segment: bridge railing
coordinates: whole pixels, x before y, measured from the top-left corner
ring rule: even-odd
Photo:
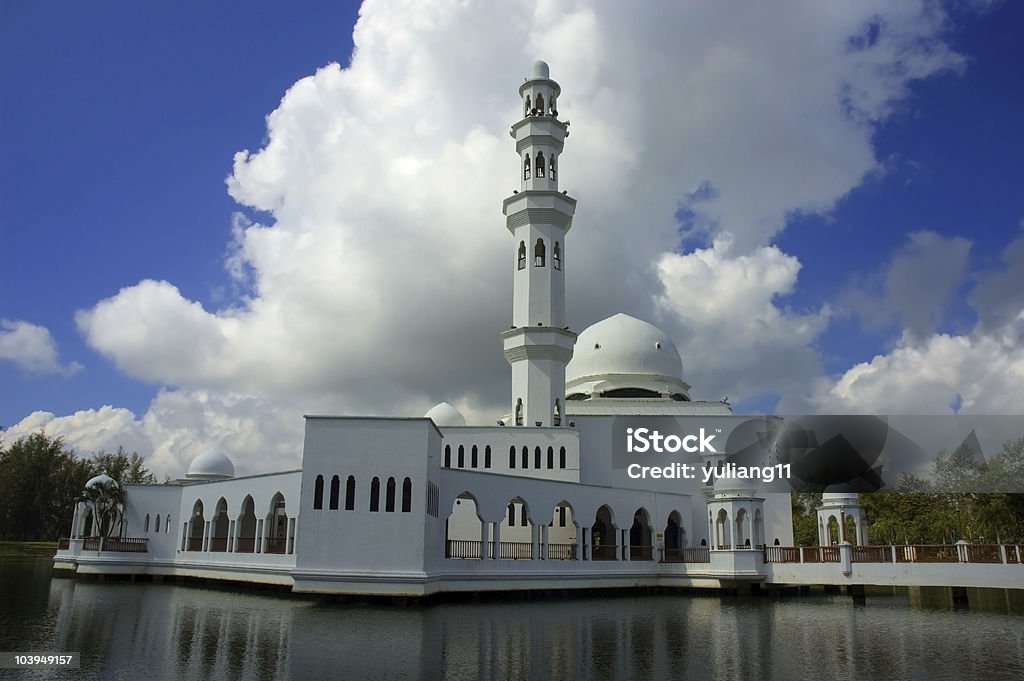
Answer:
[[[1024,545],[999,545],[945,544],[941,545],[893,545],[849,546],[853,563],[966,563],[1021,564],[1024,557]],[[767,546],[764,550],[764,562],[769,563],[817,563],[840,562],[840,546],[820,547],[795,547]]]
[[[710,563],[710,551],[709,547],[689,547],[687,548],[667,548],[661,550],[661,563]]]

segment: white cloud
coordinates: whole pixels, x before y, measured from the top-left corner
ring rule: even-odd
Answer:
[[[793,312],[775,300],[792,289],[800,263],[768,244],[794,212],[827,212],[868,174],[880,171],[871,140],[876,125],[905,100],[910,82],[963,64],[941,40],[944,18],[932,2],[876,0],[837,6],[800,2],[732,6],[667,2],[642,10],[623,3],[433,3],[364,2],[354,36],[356,51],[347,69],[333,63],[294,83],[268,118],[265,147],[237,153],[227,190],[241,205],[270,213],[257,224],[238,219],[225,266],[241,296],[220,309],[206,308],[168,282],[142,281],[76,315],[87,342],[130,376],[181,388],[154,399],[153,450],[180,458],[186,447],[174,443],[199,421],[172,428],[174,410],[203,412],[202,424],[227,424],[276,443],[299,417],[292,411],[274,433],[244,421],[245,409],[281,412],[309,402],[361,413],[420,413],[437,400],[450,400],[487,423],[506,409],[508,376],[496,335],[510,320],[513,247],[500,214],[501,200],[518,186],[518,162],[507,129],[520,113],[516,90],[534,58],[545,58],[564,89],[558,108],[573,123],[560,169],[560,184],[581,201],[565,250],[569,321],[577,329],[623,309],[674,328],[697,396],[728,391],[734,399],[794,385],[817,372],[817,357],[809,347],[827,322],[828,310]],[[710,234],[715,246],[680,256],[680,227]],[[716,297],[742,312],[734,318],[700,303]]]
[[[21,369],[33,373],[47,374],[72,375],[82,370],[82,365],[77,362],[61,364],[56,343],[49,330],[42,326],[19,320],[0,319],[0,360],[9,360]]]
[[[665,292],[658,303],[669,324],[676,325],[687,378],[709,397],[725,395],[749,397],[770,391],[781,394],[803,389],[807,382],[820,374],[819,360],[811,345],[828,324],[830,313],[828,308],[800,313],[780,306],[775,299],[792,292],[800,269],[798,260],[773,246],[762,247],[747,255],[732,256],[728,240],[717,240],[713,246],[684,255],[666,253],[657,266]]]
[[[1024,311],[1024,291],[1020,274],[1024,269],[1024,239],[1023,235],[1008,244],[1001,257],[1006,267],[978,274],[970,299],[978,315],[978,322],[972,330],[961,335],[932,333],[924,336],[907,329],[891,351],[854,366],[834,380],[822,379],[816,387],[813,403],[818,411],[837,413],[948,413],[955,411],[978,414],[1024,414]]]

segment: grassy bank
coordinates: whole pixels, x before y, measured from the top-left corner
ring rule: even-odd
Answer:
[[[0,556],[52,556],[56,553],[57,547],[57,542],[32,542],[10,541],[0,541]]]

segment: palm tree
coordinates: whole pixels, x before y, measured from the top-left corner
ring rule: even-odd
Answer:
[[[100,475],[88,482],[82,499],[90,504],[98,527],[100,536],[114,536],[115,526],[117,529],[117,536],[121,535],[123,528],[123,509],[125,502],[125,493],[123,488],[114,480],[104,475]]]

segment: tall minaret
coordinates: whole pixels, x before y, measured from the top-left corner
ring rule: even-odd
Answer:
[[[512,369],[512,418],[509,425],[544,426],[563,425],[565,410],[565,368],[572,356],[576,335],[566,328],[564,275],[567,258],[565,237],[571,226],[576,201],[558,190],[560,156],[568,130],[568,123],[558,120],[557,101],[561,87],[549,77],[549,67],[544,61],[533,63],[530,78],[519,87],[524,117],[512,126],[511,135],[516,141],[522,189],[503,201],[507,227],[513,236],[514,297],[512,328],[502,334],[505,356]]]

